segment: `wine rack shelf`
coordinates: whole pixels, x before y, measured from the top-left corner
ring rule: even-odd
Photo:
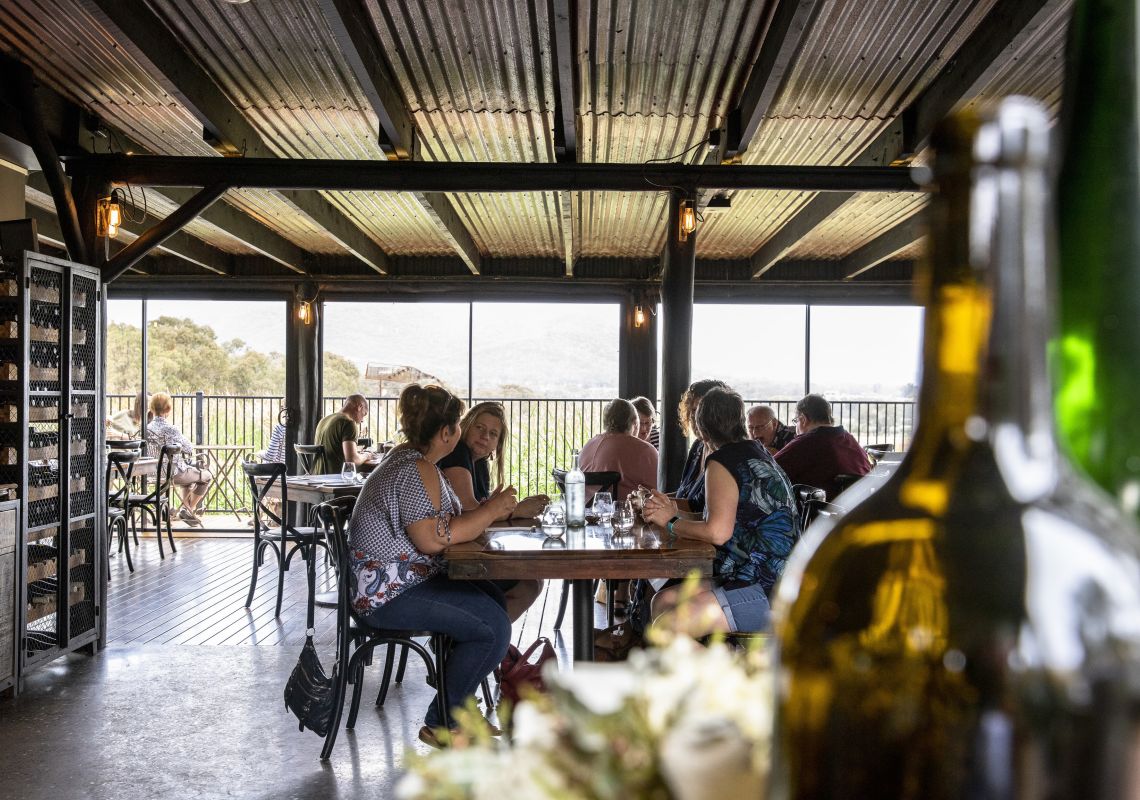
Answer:
[[[103,637],[105,526],[102,425],[100,336],[101,288],[98,270],[27,252],[16,274],[0,275],[0,489],[10,487],[17,497],[5,503],[0,490],[0,690],[18,690],[22,677],[35,667],[82,647],[98,647]]]

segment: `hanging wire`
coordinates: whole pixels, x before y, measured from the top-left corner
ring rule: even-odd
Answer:
[[[675,159],[680,159],[689,153],[703,146],[707,146],[708,142],[708,136],[693,145],[678,153],[664,157],[649,159],[643,162],[643,164],[659,163],[666,163],[671,162]],[[687,191],[686,187],[670,184],[664,185],[658,184],[649,179],[647,176],[643,175],[643,180],[650,185],[665,190],[677,189],[682,192]]]

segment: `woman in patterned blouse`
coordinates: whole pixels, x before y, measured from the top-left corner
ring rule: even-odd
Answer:
[[[514,487],[499,488],[481,505],[465,511],[435,463],[452,451],[461,435],[459,423],[464,403],[442,387],[412,385],[403,390],[397,406],[405,442],[393,450],[365,482],[353,513],[348,532],[351,567],[355,583],[354,604],[358,616],[377,627],[430,630],[446,634],[455,642],[447,664],[447,696],[453,705],[460,708],[503,657],[510,642],[511,628],[502,592],[490,582],[449,580],[441,553],[450,545],[474,540],[492,522],[513,510],[517,504]],[[434,701],[429,705],[419,739],[439,747],[438,727],[455,728],[454,718],[440,719]]]

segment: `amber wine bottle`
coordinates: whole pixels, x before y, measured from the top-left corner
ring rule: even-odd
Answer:
[[[1140,389],[1140,76],[1140,27],[1137,0],[1083,0],[1076,4],[1070,26],[1063,105],[1063,158],[1057,206],[1060,261],[1061,313],[1055,344],[1057,389],[1054,402],[1062,445],[1080,467],[1121,502],[1129,514],[1140,515],[1140,415],[1136,407]]]
[[[837,521],[813,526],[794,551],[778,588],[775,607],[780,669],[772,792],[776,798],[851,798],[885,800],[1138,798],[1136,755],[1140,748],[1140,537],[1109,497],[1076,474],[1056,449],[1046,357],[1048,326],[1048,123],[1033,101],[1010,97],[985,116],[962,114],[944,122],[933,138],[935,191],[929,209],[930,246],[918,284],[926,307],[922,385],[915,442],[894,475]]]

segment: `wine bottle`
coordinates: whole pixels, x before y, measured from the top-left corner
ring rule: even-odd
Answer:
[[[930,255],[918,282],[926,307],[919,423],[912,446],[893,476],[876,491],[866,490],[846,516],[814,524],[793,552],[776,593],[774,612],[780,655],[772,796],[779,798],[923,798],[1136,798],[1136,766],[1128,763],[1140,741],[1137,696],[1140,673],[1140,537],[1112,499],[1073,472],[1055,445],[1046,356],[1048,325],[1046,169],[1048,137],[1047,117],[1032,101],[1010,97],[985,118],[965,113],[942,124],[933,139],[936,189],[929,211]]]
[[[1055,405],[1061,442],[1076,463],[1104,488],[1116,496],[1129,514],[1140,515],[1140,414],[1136,414],[1135,399],[1140,392],[1140,154],[1137,132],[1140,127],[1140,80],[1136,74],[1140,54],[1138,9],[1135,0],[1078,0],[1070,26],[1063,105],[1063,166],[1059,177],[1058,222],[1061,300],[1060,325],[1054,344],[1056,386]]]
[[[573,450],[574,467],[565,475],[564,481],[566,500],[566,521],[568,526],[581,526],[585,524],[585,476],[580,467],[580,451]]]

